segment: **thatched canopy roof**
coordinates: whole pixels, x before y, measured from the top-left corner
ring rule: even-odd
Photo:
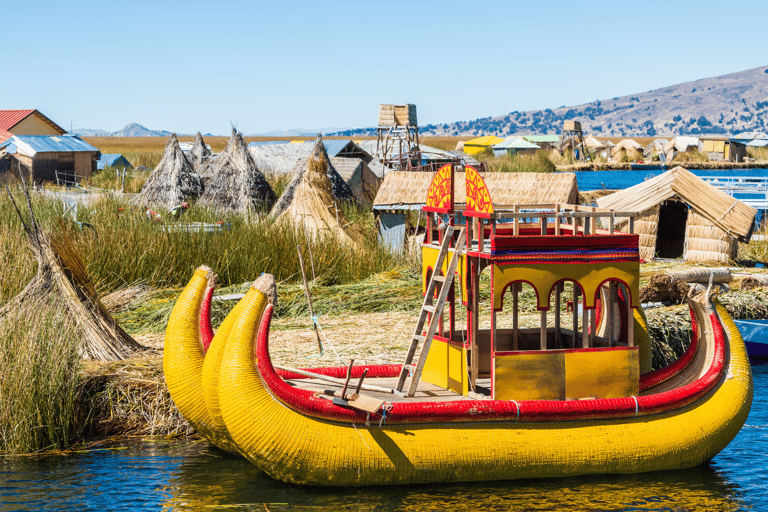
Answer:
[[[338,201],[356,202],[355,197],[350,187],[334,168],[328,156],[322,141],[322,137],[318,136],[317,141],[311,155],[296,162],[290,172],[293,176],[274,208],[273,214],[277,216],[281,215],[289,206],[294,200],[295,190],[304,179],[304,175],[307,171],[312,160],[322,160],[323,164],[322,167],[326,170],[327,176],[330,182],[333,197]]]
[[[639,184],[598,199],[596,204],[601,208],[642,213],[655,207],[669,199],[678,199],[688,204],[694,211],[722,230],[742,240],[748,240],[756,214],[756,210],[709,184],[682,167],[678,166],[673,169]]]
[[[576,204],[578,200],[578,189],[575,173],[528,173],[486,172],[482,174],[490,193],[494,205],[503,205],[549,203],[559,203]],[[386,175],[374,202],[374,209],[413,209],[425,204],[429,187],[434,175],[432,172],[418,172],[392,171]],[[456,172],[454,186],[454,201],[458,206],[466,203],[465,177],[464,172]]]
[[[357,200],[362,204],[371,205],[375,197],[382,180],[370,168],[366,162],[358,158],[351,158],[333,157],[329,159],[334,168],[350,187]]]
[[[611,151],[612,157],[622,151],[629,151],[642,152],[644,147],[632,139],[624,139],[614,146]]]
[[[334,186],[331,173],[349,190],[348,186],[332,167],[321,138],[319,136],[314,151],[298,170],[270,214],[279,219],[291,219],[312,236],[333,236],[345,242],[352,242],[342,228],[346,223],[341,205],[341,199],[334,192]],[[350,190],[348,197],[354,200]]]
[[[584,139],[584,143],[589,149],[593,151],[600,150],[607,148],[606,144],[593,137],[595,136],[590,135]]]
[[[242,135],[233,129],[232,134],[225,148],[207,168],[211,177],[198,203],[204,206],[244,213],[251,211],[269,211],[276,201],[276,195],[264,176],[259,170],[250,155]]]
[[[256,144],[252,142],[248,147],[249,153],[260,170],[267,174],[286,174],[292,172],[297,162],[307,158],[313,150],[313,146],[303,143]]]
[[[197,171],[208,159],[212,153],[209,147],[205,143],[200,132],[197,132],[195,140],[191,150],[188,155],[190,162]]]
[[[200,178],[194,171],[193,167],[180,148],[177,137],[174,133],[169,139],[161,160],[148,179],[137,198],[139,204],[161,205],[170,209],[188,200],[196,199],[202,192],[202,184]]]

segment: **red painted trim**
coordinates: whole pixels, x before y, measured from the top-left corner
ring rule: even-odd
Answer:
[[[215,287],[211,286],[206,288],[199,315],[199,324],[201,345],[204,353],[206,353],[214,336],[214,333],[211,322],[211,303]]]
[[[441,402],[404,402],[392,403],[386,414],[386,423],[391,424],[465,422],[469,421],[498,420],[530,422],[546,422],[576,420],[622,418],[641,416],[674,410],[687,406],[711,391],[723,376],[725,367],[725,337],[723,328],[714,312],[710,317],[713,329],[714,355],[712,363],[706,373],[696,381],[676,389],[654,395],[588,400],[525,401],[469,400]],[[257,366],[262,380],[269,392],[288,407],[298,412],[327,420],[349,423],[363,422],[368,417],[362,411],[335,405],[330,401],[318,397],[312,392],[290,386],[276,373],[269,357],[268,337],[273,308],[269,304],[261,323],[257,339]]]
[[[464,342],[455,340],[445,337],[437,335],[433,335],[433,341],[439,341],[446,344],[454,346],[458,348],[462,348],[466,346],[465,345]]]
[[[691,311],[693,334],[691,342],[685,353],[671,364],[657,370],[641,375],[639,386],[640,391],[643,391],[666,381],[683,371],[690,364],[694,357],[698,348],[698,327],[695,316]]]
[[[422,206],[422,210],[424,211],[438,213],[447,214],[452,213],[452,210],[447,208],[440,208],[436,207]]]

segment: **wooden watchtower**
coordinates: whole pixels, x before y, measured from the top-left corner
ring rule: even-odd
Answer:
[[[416,106],[412,104],[401,105],[381,104],[379,114],[377,130],[377,141],[376,156],[387,168],[397,170],[409,170],[420,165],[419,135],[416,110]]]
[[[562,148],[569,141],[571,142],[574,149],[578,148],[581,152],[580,159],[586,162],[592,161],[592,158],[588,148],[584,142],[584,139],[581,124],[579,121],[568,120],[564,122],[564,125],[560,143]]]

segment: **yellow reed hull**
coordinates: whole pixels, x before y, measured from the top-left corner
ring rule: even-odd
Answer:
[[[712,391],[688,406],[672,412],[636,418],[527,423],[513,421],[391,425],[338,423],[308,416],[291,409],[272,395],[264,385],[253,363],[255,330],[242,315],[232,331],[222,358],[219,385],[219,399],[224,422],[239,450],[252,462],[274,478],[295,484],[344,486],[492,480],[641,472],[690,468],[708,461],[726,446],[742,427],[751,406],[752,384],[750,365],[739,332],[723,308],[718,305],[717,310],[726,334],[726,372]]]

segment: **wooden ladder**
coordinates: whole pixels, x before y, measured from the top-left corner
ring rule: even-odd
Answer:
[[[417,388],[430,346],[439,323],[448,293],[453,282],[458,262],[465,249],[465,228],[460,228],[458,239],[445,276],[438,275],[448,252],[455,228],[449,225],[446,229],[429,284],[427,288],[418,322],[412,337],[412,341],[400,373],[396,390],[402,394],[406,379],[411,373],[411,379],[408,390],[404,395],[409,397],[413,396]],[[420,343],[424,343],[416,365],[412,364],[417,349]],[[436,302],[434,302],[434,293],[438,283],[443,284]],[[424,325],[430,313],[432,315],[425,334]]]

